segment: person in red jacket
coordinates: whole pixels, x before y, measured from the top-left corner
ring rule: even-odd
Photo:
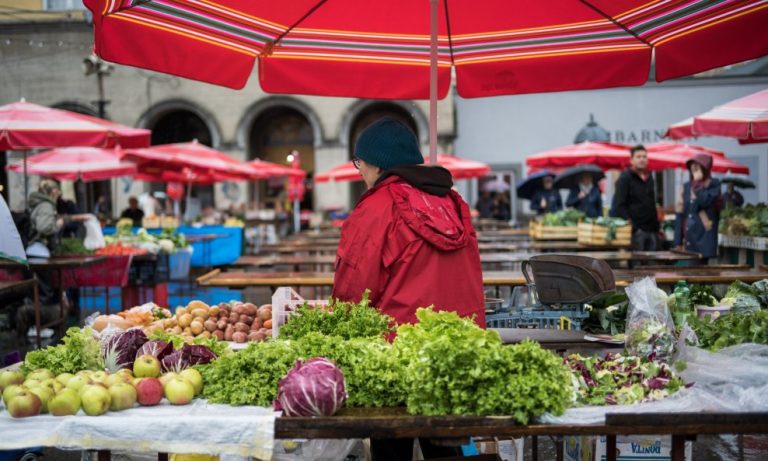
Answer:
[[[420,307],[434,306],[435,310],[451,310],[462,316],[474,317],[479,326],[485,327],[482,275],[476,233],[471,224],[469,207],[459,194],[451,189],[453,183],[450,171],[438,166],[425,166],[415,135],[406,125],[387,116],[366,128],[357,141],[353,160],[368,188],[343,225],[337,256],[332,297],[347,301],[359,301],[364,291],[368,288],[371,303],[399,323],[416,323],[415,311]]]

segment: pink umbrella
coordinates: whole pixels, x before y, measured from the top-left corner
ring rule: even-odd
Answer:
[[[151,130],[132,128],[105,120],[64,110],[50,108],[23,101],[0,106],[0,150],[18,150],[78,146],[113,147],[118,144],[124,147],[144,147],[149,145]]]
[[[699,136],[721,136],[739,139],[739,143],[744,144],[768,142],[768,90],[764,90],[722,105],[702,114],[671,125],[664,136],[673,139],[684,139]]]
[[[193,142],[159,145],[141,149],[126,149],[122,158],[136,163],[141,174],[157,177],[166,177],[180,171],[185,167],[195,174],[200,175],[212,180],[246,180],[257,174],[253,167],[235,159],[229,155],[194,141]]]
[[[437,164],[444,167],[450,171],[454,179],[465,179],[486,176],[490,171],[490,167],[486,164],[443,154],[437,154]],[[321,173],[317,174],[314,178],[316,182],[341,181],[353,181],[362,180],[358,170],[354,166],[352,162],[348,162]]]
[[[66,147],[46,151],[27,158],[27,173],[50,177],[60,180],[81,180],[86,182],[107,179],[120,176],[132,175],[136,173],[136,164],[120,161],[121,153],[118,149],[108,149],[92,147]],[[23,174],[24,168],[22,163],[15,163],[8,166],[7,170]]]

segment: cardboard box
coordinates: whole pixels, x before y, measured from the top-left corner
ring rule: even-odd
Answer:
[[[671,436],[649,435],[634,435],[630,436],[616,436],[617,461],[637,461],[641,460],[666,461],[671,461]],[[592,436],[569,436],[564,438],[564,461],[606,461],[606,440],[605,436],[596,437]],[[692,442],[685,442],[685,460],[692,460]]]
[[[524,461],[524,439],[520,438],[520,439],[505,440],[491,439],[475,439],[475,446],[480,454],[494,454],[498,456],[501,461]]]

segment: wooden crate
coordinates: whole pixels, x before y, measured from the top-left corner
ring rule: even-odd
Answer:
[[[529,236],[535,240],[577,240],[578,234],[578,228],[574,226],[545,226],[537,221],[531,221],[529,228]]]
[[[608,227],[590,223],[578,223],[578,243],[585,245],[607,245],[621,247],[628,247],[631,243],[631,225],[622,226],[617,228],[615,239],[611,240],[607,240]]]

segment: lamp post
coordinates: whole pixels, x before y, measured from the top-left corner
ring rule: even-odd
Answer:
[[[109,76],[114,69],[114,66],[104,61],[95,54],[92,54],[83,60],[83,68],[85,76],[96,75],[98,88],[98,100],[95,101],[98,107],[98,117],[104,119],[106,118],[106,112],[105,108],[109,101],[105,100],[103,79],[105,76]]]

